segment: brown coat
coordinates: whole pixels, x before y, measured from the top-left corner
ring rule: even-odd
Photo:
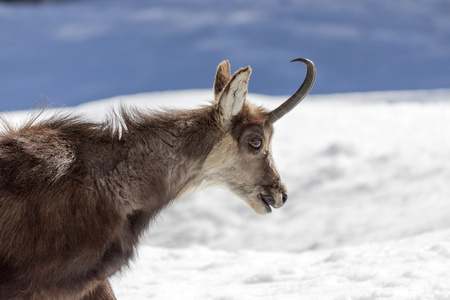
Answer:
[[[245,102],[250,71],[249,67],[241,69],[231,77],[228,62],[223,62],[218,69],[214,86],[215,100],[213,104],[199,109],[161,112],[143,112],[124,108],[107,124],[93,124],[72,116],[55,116],[44,121],[32,120],[17,130],[5,123],[6,128],[0,135],[0,299],[115,299],[107,279],[125,266],[133,255],[140,236],[152,220],[165,206],[184,192],[205,182],[223,184],[243,199],[258,213],[269,213],[272,207],[281,207],[286,200],[286,190],[273,163],[270,147],[273,126],[268,120],[268,112]]]
[[[208,112],[211,107],[194,111],[162,113],[153,115],[136,115],[133,120],[128,113],[122,113],[127,129],[120,138],[110,128],[84,122],[77,118],[59,117],[35,124],[29,124],[18,130],[5,132],[0,138],[0,299],[11,298],[21,295],[32,295],[44,287],[55,290],[68,285],[75,291],[92,281],[106,279],[129,260],[140,235],[151,219],[191,181],[199,171],[202,163],[221,134]]]

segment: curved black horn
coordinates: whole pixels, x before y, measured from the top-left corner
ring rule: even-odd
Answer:
[[[269,123],[274,123],[275,122],[289,112],[305,98],[313,87],[316,75],[316,71],[314,63],[310,60],[305,58],[299,58],[291,61],[292,62],[296,62],[296,61],[304,63],[307,67],[307,73],[304,81],[299,89],[287,100],[278,107],[269,113]]]

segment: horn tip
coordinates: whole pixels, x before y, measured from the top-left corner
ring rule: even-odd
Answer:
[[[297,58],[290,61],[291,62],[303,62],[301,63],[307,64],[314,65],[314,64],[310,59],[304,58]]]

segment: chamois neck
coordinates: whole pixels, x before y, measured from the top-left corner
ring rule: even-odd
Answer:
[[[214,121],[213,111],[211,106],[199,109],[162,112],[153,114],[124,114],[123,119],[126,129],[122,137],[123,142],[129,145],[129,149],[127,157],[127,173],[133,172],[134,176],[128,175],[131,186],[138,184],[138,188],[132,190],[139,190],[139,203],[145,203],[145,207],[165,205],[177,197],[188,188],[194,187],[202,182],[200,176],[204,162],[209,153],[222,134]]]

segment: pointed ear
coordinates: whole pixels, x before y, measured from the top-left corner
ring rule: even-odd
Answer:
[[[218,65],[215,78],[214,87],[214,96],[215,100],[217,100],[223,90],[228,82],[229,82],[231,77],[230,65],[228,61],[229,60],[224,61]]]
[[[234,117],[240,113],[243,107],[245,100],[248,88],[248,82],[251,72],[251,68],[248,66],[239,70],[233,75],[231,79],[225,87],[219,98],[218,103],[218,108],[219,116],[221,116],[221,124],[224,129],[226,129],[230,123],[233,117]]]

